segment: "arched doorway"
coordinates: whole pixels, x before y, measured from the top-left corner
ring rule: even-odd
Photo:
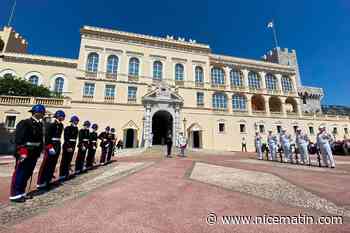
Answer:
[[[273,97],[270,97],[269,102],[269,106],[270,112],[274,113],[278,113],[282,112],[282,104],[279,98],[275,96],[271,96]]]
[[[266,111],[265,106],[265,101],[263,97],[264,96],[258,95],[253,95],[251,99],[252,109],[252,110],[257,112],[260,111]]]
[[[168,111],[160,110],[153,115],[152,122],[152,129],[153,137],[152,144],[155,145],[164,145],[166,141],[166,137],[170,132],[172,135],[173,129],[173,118],[171,114]]]
[[[196,123],[194,123],[188,128],[187,133],[188,131],[189,146],[193,148],[198,148],[196,149],[202,148],[202,129],[200,125]]]
[[[125,148],[134,148],[134,147],[135,136],[134,129],[130,129],[130,128],[126,130],[126,137]]]

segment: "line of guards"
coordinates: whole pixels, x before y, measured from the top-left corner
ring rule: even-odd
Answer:
[[[31,198],[30,195],[26,195],[27,180],[31,179],[38,159],[44,150],[44,156],[40,168],[37,181],[37,189],[47,189],[54,177],[55,168],[62,150],[62,156],[59,171],[59,181],[62,182],[70,177],[81,173],[92,168],[95,162],[95,156],[99,138],[102,153],[100,159],[100,165],[105,165],[110,162],[114,152],[116,138],[114,129],[107,126],[104,132],[97,134],[98,127],[97,123],[92,125],[89,121],[85,121],[82,129],[78,129],[79,118],[73,115],[70,120],[71,125],[64,127],[62,122],[65,120],[65,113],[59,109],[54,116],[54,122],[49,123],[44,127],[42,121],[46,111],[45,106],[39,104],[33,106],[30,111],[32,115],[30,118],[21,121],[17,124],[15,138],[16,150],[15,154],[16,162],[15,169],[12,178],[10,200],[13,202],[25,202],[26,199]],[[75,163],[75,172],[73,173],[71,169],[71,163],[77,145],[78,151]],[[64,131],[64,141],[62,146],[61,137]],[[90,125],[92,130],[90,132]]]
[[[291,135],[287,133],[287,129],[282,129],[279,135],[279,143],[276,135],[274,135],[272,130],[268,130],[267,145],[265,149],[262,143],[262,138],[258,131],[256,132],[255,141],[255,145],[259,160],[263,160],[263,151],[267,152],[266,153],[266,160],[277,161],[277,152],[281,153],[280,154],[280,162],[288,162],[293,163],[293,153],[292,146],[294,143],[295,157],[296,163],[300,164],[311,165],[310,154],[317,154],[319,166],[321,167],[321,160],[326,167],[335,168],[335,162],[331,148],[331,144],[334,139],[331,134],[326,132],[326,127],[321,125],[319,128],[319,132],[317,135],[317,140],[316,144],[311,143],[309,138],[307,134],[303,133],[301,129],[297,127],[296,132],[295,141],[293,141]],[[300,153],[300,158],[298,158],[298,153]],[[322,155],[322,160],[320,155],[320,154]],[[282,152],[284,156],[283,159]]]

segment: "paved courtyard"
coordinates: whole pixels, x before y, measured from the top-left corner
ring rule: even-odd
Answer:
[[[114,158],[114,162],[106,166],[95,169],[54,187],[49,192],[35,193],[35,197],[23,204],[13,204],[8,202],[9,184],[14,162],[11,158],[0,157],[0,232],[52,232],[79,232],[83,233],[112,232],[178,233],[233,232],[318,232],[350,232],[350,158],[337,156],[337,169],[322,168],[263,161],[257,161],[253,153],[204,151],[191,151],[185,159],[177,156],[165,160],[163,148],[158,147],[146,151],[128,152]],[[333,216],[340,216],[344,224],[255,224],[257,219],[269,219],[280,216],[284,217],[301,216],[311,217],[316,221],[320,219],[329,219]],[[237,217],[238,221],[249,218],[250,224],[237,224]],[[313,158],[314,165],[317,159]]]

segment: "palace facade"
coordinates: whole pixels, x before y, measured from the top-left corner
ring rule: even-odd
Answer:
[[[107,125],[116,128],[118,138],[123,140],[126,147],[147,147],[153,144],[162,144],[167,133],[171,132],[175,141],[181,131],[189,138],[189,147],[222,150],[240,150],[242,137],[246,138],[249,150],[254,152],[254,135],[257,130],[266,136],[268,130],[272,128],[276,134],[283,127],[293,134],[296,127],[300,127],[314,139],[320,124],[324,125],[340,140],[347,134],[350,124],[348,116],[322,115],[320,103],[324,91],[320,88],[302,86],[298,65],[296,52],[292,50],[276,48],[259,60],[246,59],[212,53],[209,45],[170,36],[164,38],[93,27],[85,26],[81,30],[81,41],[78,59],[70,59],[27,54],[27,42],[13,28],[5,27],[0,33],[0,77],[8,74],[26,79],[34,84],[48,86],[52,91],[62,94],[63,98],[54,99],[50,98],[21,97],[8,95],[0,97],[0,122],[8,129],[13,129],[20,120],[29,116],[27,111],[33,103],[42,103],[48,107],[49,113],[53,113],[58,109],[64,110],[68,116],[67,123],[71,115],[78,115],[82,121],[87,120],[98,124],[102,131]]]

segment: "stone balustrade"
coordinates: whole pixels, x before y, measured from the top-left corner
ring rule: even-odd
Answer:
[[[50,98],[36,97],[16,96],[2,96],[4,95],[0,96],[0,105],[17,105],[28,106],[38,104],[42,104],[46,106],[53,106],[68,107],[70,104],[70,99],[68,98]]]

